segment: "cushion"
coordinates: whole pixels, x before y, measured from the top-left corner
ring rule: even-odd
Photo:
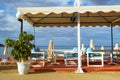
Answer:
[[[87,51],[85,52],[93,52],[92,48],[87,48]]]
[[[74,53],[78,53],[78,48],[76,47],[74,47],[72,51]]]
[[[89,53],[89,57],[92,58],[90,57],[94,57],[94,55],[95,54],[91,53],[88,52],[93,52],[92,48],[88,47],[90,48],[87,48],[87,51],[85,51]]]
[[[31,52],[35,52],[35,48],[34,47],[31,51]]]

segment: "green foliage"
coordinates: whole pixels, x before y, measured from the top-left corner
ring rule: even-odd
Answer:
[[[31,43],[33,42],[30,41],[34,40],[34,36],[31,34],[26,34],[28,33],[24,31],[22,32],[21,32],[18,39],[16,40],[11,39],[9,38],[5,39],[5,43],[7,47],[11,47],[12,48],[11,53],[10,55],[12,55],[10,56],[19,61],[25,60],[29,59],[28,58],[31,54],[31,49],[34,48],[35,45]]]

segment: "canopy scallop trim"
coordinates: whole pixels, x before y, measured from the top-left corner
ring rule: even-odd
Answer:
[[[77,14],[75,13],[79,13],[81,14],[80,17],[81,26],[110,26],[112,24],[114,26],[118,25],[119,27],[120,25],[120,6],[80,6],[78,7],[23,7],[17,8],[16,18],[17,17],[19,19],[24,19],[30,23],[32,25],[38,27],[42,26],[45,27],[49,26],[53,27],[54,26],[59,26],[57,27],[63,26],[65,27],[70,26],[72,27],[77,26]],[[72,20],[70,19],[73,18]]]
[[[81,6],[77,7],[23,7],[17,8],[17,18],[22,18],[20,17],[27,13],[35,14],[39,13],[48,14],[53,13],[51,12],[58,14],[65,12],[66,13],[70,13],[68,14],[76,12],[81,13],[91,12],[92,13],[96,13],[101,11],[105,13],[112,12],[110,11],[120,12],[120,6]]]

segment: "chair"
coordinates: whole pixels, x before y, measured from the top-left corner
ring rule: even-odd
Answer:
[[[77,63],[76,62],[78,58],[78,49],[79,48],[75,47],[70,51],[68,51],[64,52],[64,61],[66,66],[77,66]]]
[[[102,66],[103,68],[104,64],[104,52],[94,52],[93,53],[92,48],[88,48],[86,54],[87,52],[87,66],[95,66],[96,67],[99,66],[97,67]],[[101,65],[96,64],[96,65],[95,64],[93,65],[92,64],[90,65],[90,61],[91,59],[93,63],[94,62],[98,60],[102,61],[101,62]]]

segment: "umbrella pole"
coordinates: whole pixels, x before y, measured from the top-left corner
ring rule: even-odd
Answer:
[[[50,64],[59,64],[57,61],[56,56],[57,58],[57,55],[54,51],[54,62]]]

